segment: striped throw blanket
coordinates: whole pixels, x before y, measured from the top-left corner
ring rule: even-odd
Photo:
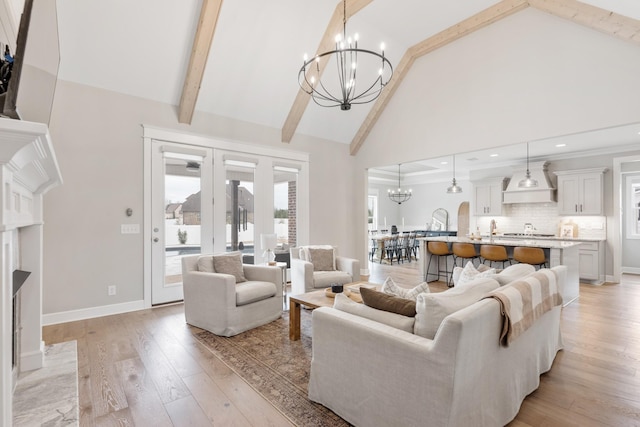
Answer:
[[[495,298],[500,302],[503,321],[500,342],[503,346],[507,346],[525,331],[540,317],[554,307],[562,304],[562,298],[559,292],[556,275],[552,270],[542,269],[522,279],[500,288],[490,293],[486,298]]]

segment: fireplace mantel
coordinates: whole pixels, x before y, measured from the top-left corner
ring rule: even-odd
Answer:
[[[0,278],[1,284],[0,307],[0,425],[12,425],[12,397],[15,379],[12,364],[12,295],[12,271],[19,268],[32,272],[21,289],[19,317],[21,346],[18,365],[21,371],[42,368],[43,353],[42,330],[42,258],[43,194],[54,186],[63,183],[47,125],[4,118],[0,118]]]

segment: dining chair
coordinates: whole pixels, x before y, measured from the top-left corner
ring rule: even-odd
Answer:
[[[385,242],[385,246],[386,258],[391,262],[389,263],[393,264],[393,259],[397,257],[398,245],[398,234],[394,234],[386,241]]]

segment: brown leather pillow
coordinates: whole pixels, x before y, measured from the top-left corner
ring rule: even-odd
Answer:
[[[364,304],[370,307],[389,312],[395,313],[409,317],[415,317],[416,313],[416,303],[415,301],[383,293],[373,289],[368,289],[361,286],[360,292]]]

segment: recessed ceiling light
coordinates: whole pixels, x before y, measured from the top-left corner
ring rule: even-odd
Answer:
[[[449,163],[446,161],[441,161],[440,164],[445,165]]]
[[[556,147],[561,148],[559,147],[564,147],[567,145],[564,143],[559,143],[561,144],[556,144]]]
[[[494,154],[490,154],[490,157],[497,157],[500,155],[496,153],[492,153]]]

